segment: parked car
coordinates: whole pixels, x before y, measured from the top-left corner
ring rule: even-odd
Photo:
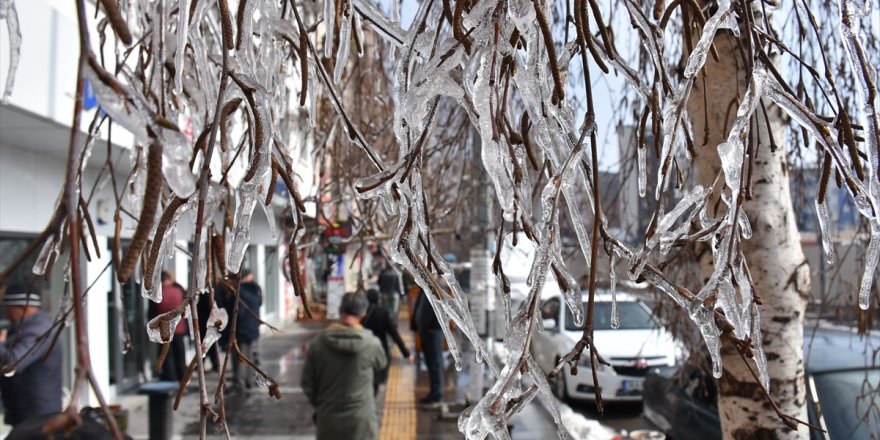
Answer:
[[[599,366],[596,372],[603,401],[641,401],[644,378],[649,370],[674,365],[680,351],[673,338],[652,315],[648,307],[634,296],[623,293],[616,294],[619,313],[619,327],[615,330],[611,325],[612,296],[608,291],[598,290],[594,302],[594,340],[598,351],[612,366]],[[552,370],[563,356],[571,350],[582,335],[582,328],[576,325],[571,312],[559,295],[546,298],[540,306],[544,331],[535,334],[531,347],[533,357],[545,372]],[[551,385],[556,395],[561,399],[579,399],[590,400],[595,398],[593,381],[589,356],[586,349],[580,361],[577,375],[572,375],[567,367],[558,375]],[[588,301],[585,293],[583,301]]]
[[[880,388],[880,366],[873,361],[872,351],[878,346],[865,351],[863,342],[850,330],[819,328],[811,339],[811,330],[805,331],[805,344],[808,422],[827,430],[827,435],[811,429],[810,438],[814,440],[823,439],[840,440],[877,438],[880,433],[880,417],[876,405],[880,404],[876,399]],[[673,439],[722,439],[715,382],[709,373],[685,363],[680,369],[668,369],[648,375],[645,382],[643,415]]]

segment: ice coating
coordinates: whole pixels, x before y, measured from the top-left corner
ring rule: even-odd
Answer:
[[[157,132],[163,148],[163,156],[162,169],[166,181],[174,193],[181,197],[189,197],[195,190],[196,185],[195,178],[190,168],[189,163],[192,152],[192,148],[189,139],[179,131],[162,127],[153,127]]]
[[[114,122],[133,134],[136,140],[143,141],[148,139],[146,128],[150,119],[148,115],[124,94],[113,89],[102,81],[89,65],[85,69],[85,74],[94,91],[102,110],[107,113]]]
[[[268,390],[273,383],[265,376],[259,373],[254,372],[254,382],[256,386],[262,390]]]
[[[0,103],[7,105],[12,94],[17,70],[20,59],[22,41],[22,37],[19,20],[14,0],[0,0],[0,21],[5,21],[7,26],[8,36],[7,42],[9,49],[9,53],[6,82],[2,95],[0,95]]]
[[[751,237],[751,228],[739,201],[748,125],[761,96],[775,101],[818,138],[836,139],[835,126],[811,119],[809,112],[758,66],[729,137],[720,145],[707,145],[708,154],[720,153],[729,189],[723,189],[720,214],[706,210],[706,193],[699,197],[690,186],[666,192],[662,203],[685,196],[668,214],[660,216],[649,246],[618,244],[604,237],[596,244],[590,237],[592,173],[588,157],[578,157],[579,165],[558,175],[574,154],[576,127],[570,101],[549,106],[552,87],[548,54],[536,22],[535,7],[551,16],[552,3],[514,1],[496,9],[497,2],[477,2],[462,18],[472,48],[468,54],[446,26],[435,33],[442,8],[441,2],[422,2],[409,30],[401,29],[398,2],[391,2],[390,19],[366,0],[339,3],[333,0],[324,2],[324,17],[310,17],[322,30],[310,32],[325,39],[321,52],[336,59],[336,69],[327,77],[311,45],[307,60],[307,107],[310,126],[317,125],[318,96],[342,95],[332,87],[341,80],[349,56],[351,31],[360,37],[361,18],[396,48],[394,86],[395,114],[392,123],[399,150],[377,161],[375,174],[358,180],[358,184],[386,182],[358,196],[384,207],[390,222],[397,221],[391,259],[413,273],[442,320],[455,322],[466,340],[477,346],[476,357],[494,363],[472,326],[465,296],[435,247],[426,206],[420,160],[412,164],[411,179],[403,178],[404,158],[416,148],[414,140],[441,127],[431,107],[442,96],[439,114],[447,103],[460,106],[479,134],[482,158],[507,221],[520,231],[529,226],[533,244],[542,249],[531,264],[533,297],[539,300],[550,272],[562,288],[566,304],[580,313],[581,297],[562,256],[556,208],[562,195],[582,254],[587,260],[592,246],[605,246],[624,264],[690,311],[713,354],[718,342],[710,296],[734,326],[737,337],[753,336],[759,370],[763,355],[747,267],[742,259],[739,240]],[[104,100],[117,114],[111,116],[143,142],[147,129],[163,139],[166,180],[176,193],[190,194],[186,171],[194,144],[181,140],[182,132],[155,126],[154,115],[191,114],[193,130],[197,135],[209,122],[216,104],[220,61],[216,44],[221,34],[215,4],[200,1],[189,18],[190,0],[126,3],[132,30],[156,31],[150,41],[154,64],[143,80],[122,70],[123,90],[103,88]],[[681,170],[685,134],[689,132],[687,109],[691,86],[705,64],[711,41],[719,29],[738,30],[731,1],[722,1],[709,19],[685,65],[683,81],[665,83],[676,76],[667,71],[663,43],[669,36],[633,0],[625,0],[625,7],[653,64],[631,68],[621,56],[610,60],[602,48],[594,55],[616,71],[641,102],[662,113],[662,172],[657,181],[657,198],[674,178],[670,160],[677,160]],[[298,43],[299,27],[280,15],[280,3],[251,0],[242,18],[241,47],[229,63],[239,82],[254,91],[257,108],[247,107],[275,130],[284,133],[284,107],[273,103],[284,100],[285,71],[292,66],[281,34]],[[491,435],[507,439],[503,421],[536,396],[553,404],[545,379],[526,353],[527,374],[517,368],[529,332],[538,329],[539,320],[510,317],[510,297],[501,296],[511,331],[505,344],[513,354],[502,360],[504,368],[491,367],[501,385],[462,415],[459,426],[469,439]],[[651,263],[672,250],[682,239],[711,240],[717,271],[695,305]],[[255,184],[267,182],[266,164],[258,163],[254,179],[243,183],[232,173],[230,184],[238,189],[227,263],[237,271],[243,250],[248,244],[253,211],[266,194]],[[875,223],[878,192],[875,173],[848,189],[861,202],[859,212]],[[524,111],[529,116],[531,151],[549,171],[531,170],[523,144],[508,145],[507,136],[519,131],[516,122]],[[852,172],[847,154],[835,142],[818,141],[848,179]],[[143,166],[125,191],[134,199],[130,213],[139,214],[145,172]],[[512,62],[510,107],[505,108],[499,59]],[[639,196],[647,192],[647,150],[641,147],[637,152]],[[160,260],[174,253],[177,231],[176,219],[161,239]],[[245,163],[253,153],[239,129],[246,119],[239,112],[232,131],[247,151],[238,160]],[[872,126],[873,104],[860,101],[860,124],[868,135]],[[569,74],[566,64],[576,52],[574,43],[567,43],[557,57],[563,77]],[[343,135],[355,135],[360,126],[333,122],[334,130],[343,130],[327,142],[347,142]],[[848,1],[849,18],[870,9],[870,2]],[[540,189],[547,177],[559,177],[536,201],[531,198],[532,187]],[[459,344],[447,326],[446,332],[456,364],[460,365]],[[858,28],[842,29],[858,51]],[[876,257],[870,259],[862,282],[871,283]],[[162,13],[147,20],[133,12],[143,8]],[[873,164],[868,173],[877,171],[876,148],[867,148]],[[231,163],[234,151],[222,152],[224,168]],[[508,40],[515,26],[524,44]],[[511,128],[497,123],[499,113],[511,121]],[[596,34],[586,35],[597,48],[603,45]],[[273,208],[263,206],[272,230]],[[204,235],[197,244],[200,253],[207,251]],[[164,68],[173,58],[174,78]],[[196,265],[201,284],[206,265]],[[273,148],[258,144],[253,149],[266,153]],[[688,237],[695,222],[703,229]],[[341,114],[341,104],[331,101],[332,109]],[[616,274],[612,265],[612,292],[616,287]],[[875,231],[869,249],[878,247]],[[663,82],[650,80],[650,75],[663,76]],[[227,92],[241,94],[236,84]]]
[[[619,326],[619,312],[616,297],[616,281],[617,281],[615,272],[616,260],[616,253],[612,253],[609,270],[610,288],[612,298],[612,302],[610,322],[612,328],[616,330]]]
[[[212,346],[215,343],[219,340],[221,333],[225,328],[229,321],[228,313],[225,308],[219,307],[214,303],[207,321],[208,325],[202,343],[202,356],[204,357]],[[209,300],[208,296],[202,296],[199,301],[205,301]]]
[[[401,46],[405,38],[405,31],[400,28],[399,21],[400,23],[399,14],[395,19],[393,13],[391,19],[386,17],[378,10],[374,4],[364,0],[354,0],[352,4],[356,12],[364,17],[367,23],[369,23],[374,30],[388,42],[396,46]],[[392,10],[399,10],[398,2],[391,2],[392,6]]]
[[[175,330],[181,318],[181,314],[175,311],[171,311],[158,316],[152,319],[147,323],[146,328],[149,340],[155,343],[162,344],[170,342],[174,336]]]
[[[643,198],[646,194],[647,180],[646,149],[647,148],[637,148],[638,172],[638,184],[639,196]]]

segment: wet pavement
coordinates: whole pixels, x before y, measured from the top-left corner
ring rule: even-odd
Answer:
[[[314,439],[315,430],[312,420],[313,410],[299,386],[307,344],[327,324],[318,322],[298,323],[276,334],[264,336],[261,340],[260,367],[279,383],[282,398],[277,400],[269,396],[267,391],[255,387],[226,395],[226,417],[230,436],[237,439],[264,440],[289,439]],[[418,408],[415,401],[429,392],[427,371],[402,359],[395,348],[393,352],[395,364],[392,368],[388,384],[380,389],[377,405],[382,426],[380,433],[380,439],[458,439],[463,438],[457,427],[457,413],[463,406],[469,381],[466,373],[460,373],[450,366],[447,370],[447,385],[443,408],[429,410]],[[512,439],[548,439],[557,437],[557,428],[548,411],[535,399],[512,420]],[[196,439],[199,435],[199,394],[195,382],[191,384],[174,416],[174,439]],[[147,406],[145,396],[123,396],[122,403],[130,412],[129,434],[136,440],[147,440]],[[569,410],[566,417],[577,419],[588,433],[574,438],[611,438],[607,430]],[[209,421],[207,431],[210,439],[226,438],[220,426]],[[215,390],[219,376],[210,372],[206,377],[211,391]],[[401,324],[400,329],[410,348],[413,335]],[[386,408],[386,392],[390,403]]]

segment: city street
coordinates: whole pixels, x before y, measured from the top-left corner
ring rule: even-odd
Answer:
[[[312,420],[313,410],[307,401],[299,385],[307,344],[326,324],[316,323],[298,323],[275,334],[263,336],[260,366],[278,381],[282,395],[280,400],[269,397],[265,391],[257,388],[231,394],[226,397],[226,415],[230,434],[237,439],[265,440],[314,438],[315,430]],[[456,374],[453,368],[448,369],[447,382],[446,405],[437,409],[426,410],[417,408],[416,400],[428,391],[427,372],[401,359],[395,349],[395,357],[388,384],[381,389],[378,402],[381,423],[380,438],[456,439],[463,438],[457,427],[457,412],[460,408],[468,377],[464,374]],[[513,439],[556,438],[557,428],[548,412],[536,398],[512,420],[511,434]],[[195,382],[191,384],[178,409],[174,414],[174,439],[196,439],[199,433],[198,392]],[[136,440],[146,440],[148,436],[147,400],[145,396],[129,395],[120,399],[130,413],[129,434]],[[610,439],[614,433],[594,421],[586,420],[576,413],[587,414],[587,418],[593,418],[586,405],[577,404],[574,414],[568,414],[565,424],[577,428],[581,434],[572,437],[581,439]],[[208,422],[208,438],[225,438],[218,425]],[[627,430],[639,427],[636,422],[619,420],[609,414],[606,419],[618,422]],[[412,342],[412,334],[401,326],[401,331],[409,346]],[[206,377],[214,390],[218,376],[210,372]]]

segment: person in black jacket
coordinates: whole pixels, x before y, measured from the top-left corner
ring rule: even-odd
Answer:
[[[440,324],[424,290],[420,289],[418,298],[415,303],[411,320],[411,327],[413,331],[417,331],[421,340],[421,345],[429,375],[430,383],[430,394],[419,401],[421,404],[432,407],[440,403],[442,399],[443,389],[443,343],[445,338]]]
[[[198,303],[197,303],[199,318],[199,326],[201,338],[204,338],[208,328],[208,322],[212,308],[212,300],[211,296],[207,294],[203,294],[198,297]],[[206,357],[210,359],[212,370],[205,370],[206,372],[211,371],[219,372],[221,363],[220,365],[218,350],[218,344],[214,344],[207,350]]]
[[[367,290],[367,297],[369,304],[365,315],[361,322],[364,328],[369,329],[379,340],[385,353],[389,366],[391,360],[390,347],[386,336],[390,336],[397,345],[405,359],[412,361],[414,357],[407,348],[398,331],[396,321],[392,318],[390,313],[386,308],[379,304],[379,292],[374,289]],[[375,395],[378,391],[379,385],[387,381],[388,367],[385,368],[375,372],[373,385]]]
[[[239,290],[238,318],[235,333],[235,340],[240,352],[249,358],[254,364],[259,365],[259,327],[261,323],[260,310],[262,303],[262,291],[259,285],[255,283],[252,271],[244,268],[241,273],[241,280]],[[232,391],[243,386],[249,388],[253,387],[253,375],[247,373],[242,367],[237,355],[232,354],[233,366],[233,384]],[[234,309],[234,296],[230,296],[226,306],[227,311],[231,314]]]

